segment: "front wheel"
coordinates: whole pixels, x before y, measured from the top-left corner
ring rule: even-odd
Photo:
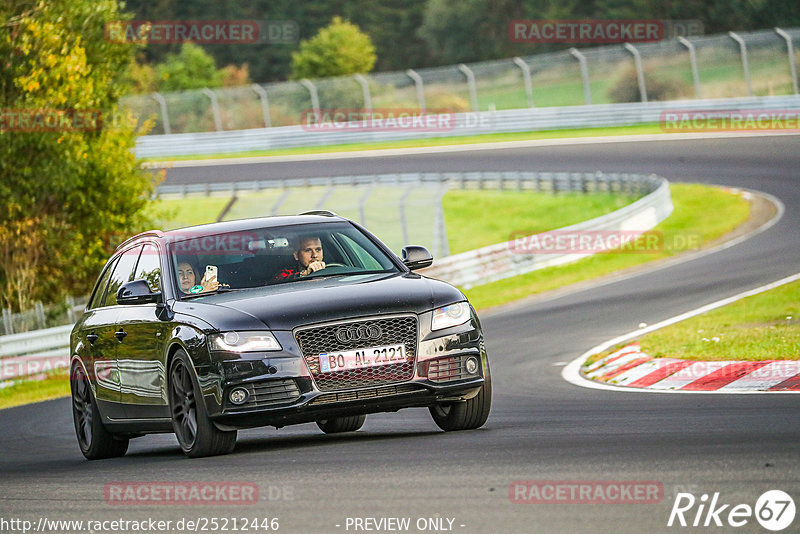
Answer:
[[[320,429],[327,434],[357,431],[362,427],[366,419],[366,415],[357,415],[355,416],[337,417],[328,419],[318,420],[317,424]]]
[[[169,380],[169,405],[172,416],[173,428],[180,446],[184,453],[191,458],[228,454],[234,450],[238,431],[220,431],[208,417],[201,392],[187,354],[182,350],[178,350],[174,356],[170,365]]]
[[[104,426],[86,374],[81,365],[75,363],[70,374],[70,381],[74,424],[79,445],[82,453],[87,459],[91,460],[125,456],[129,443],[129,439],[115,437]]]
[[[429,408],[431,414],[434,421],[442,430],[451,431],[476,429],[483,426],[488,418],[491,406],[492,389],[490,372],[487,365],[485,381],[479,393],[474,397],[465,401],[446,404],[437,404]]]

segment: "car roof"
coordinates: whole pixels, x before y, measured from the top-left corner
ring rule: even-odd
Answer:
[[[211,223],[202,225],[190,226],[168,231],[152,230],[138,234],[121,243],[115,250],[119,250],[135,242],[149,238],[164,239],[171,241],[189,235],[193,237],[200,235],[215,235],[223,233],[236,232],[291,225],[338,222],[350,222],[346,219],[330,212],[319,211],[298,215],[263,217]]]

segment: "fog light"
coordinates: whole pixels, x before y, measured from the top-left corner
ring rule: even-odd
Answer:
[[[229,399],[233,404],[240,405],[246,402],[249,396],[249,392],[243,388],[236,388],[229,393]]]
[[[471,357],[467,359],[465,366],[466,369],[469,374],[475,374],[478,368],[478,361],[475,357]]]

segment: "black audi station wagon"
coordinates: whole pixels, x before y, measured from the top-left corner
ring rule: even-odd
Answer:
[[[125,455],[130,439],[151,433],[174,432],[184,453],[193,458],[228,453],[234,449],[238,429],[315,422],[324,433],[355,431],[363,425],[366,414],[427,406],[436,424],[445,431],[475,429],[486,423],[491,403],[491,379],[480,321],[464,295],[451,285],[412,272],[431,265],[433,258],[424,247],[406,246],[401,259],[364,228],[335,214],[319,211],[300,215],[225,222],[169,231],[148,231],[121,243],[100,274],[85,312],[71,333],[71,386],[74,421],[80,449],[89,460]]]

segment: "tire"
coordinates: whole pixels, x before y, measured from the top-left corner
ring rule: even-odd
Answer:
[[[366,419],[366,415],[357,415],[353,416],[338,417],[320,420],[316,422],[319,428],[326,434],[330,434],[356,431],[362,427]]]
[[[182,350],[178,350],[171,361],[169,370],[168,396],[173,428],[180,447],[187,456],[194,458],[226,454],[234,450],[238,431],[220,431],[209,418],[193,368],[186,353]]]
[[[82,453],[89,460],[103,459],[124,456],[128,450],[129,439],[116,437],[106,429],[102,422],[100,414],[87,376],[81,365],[74,363],[70,376],[73,419],[75,427],[77,440]]]
[[[490,371],[487,364],[485,382],[478,394],[474,397],[465,401],[446,404],[438,404],[428,408],[435,423],[444,431],[453,431],[477,429],[484,425],[490,414],[492,390]]]

